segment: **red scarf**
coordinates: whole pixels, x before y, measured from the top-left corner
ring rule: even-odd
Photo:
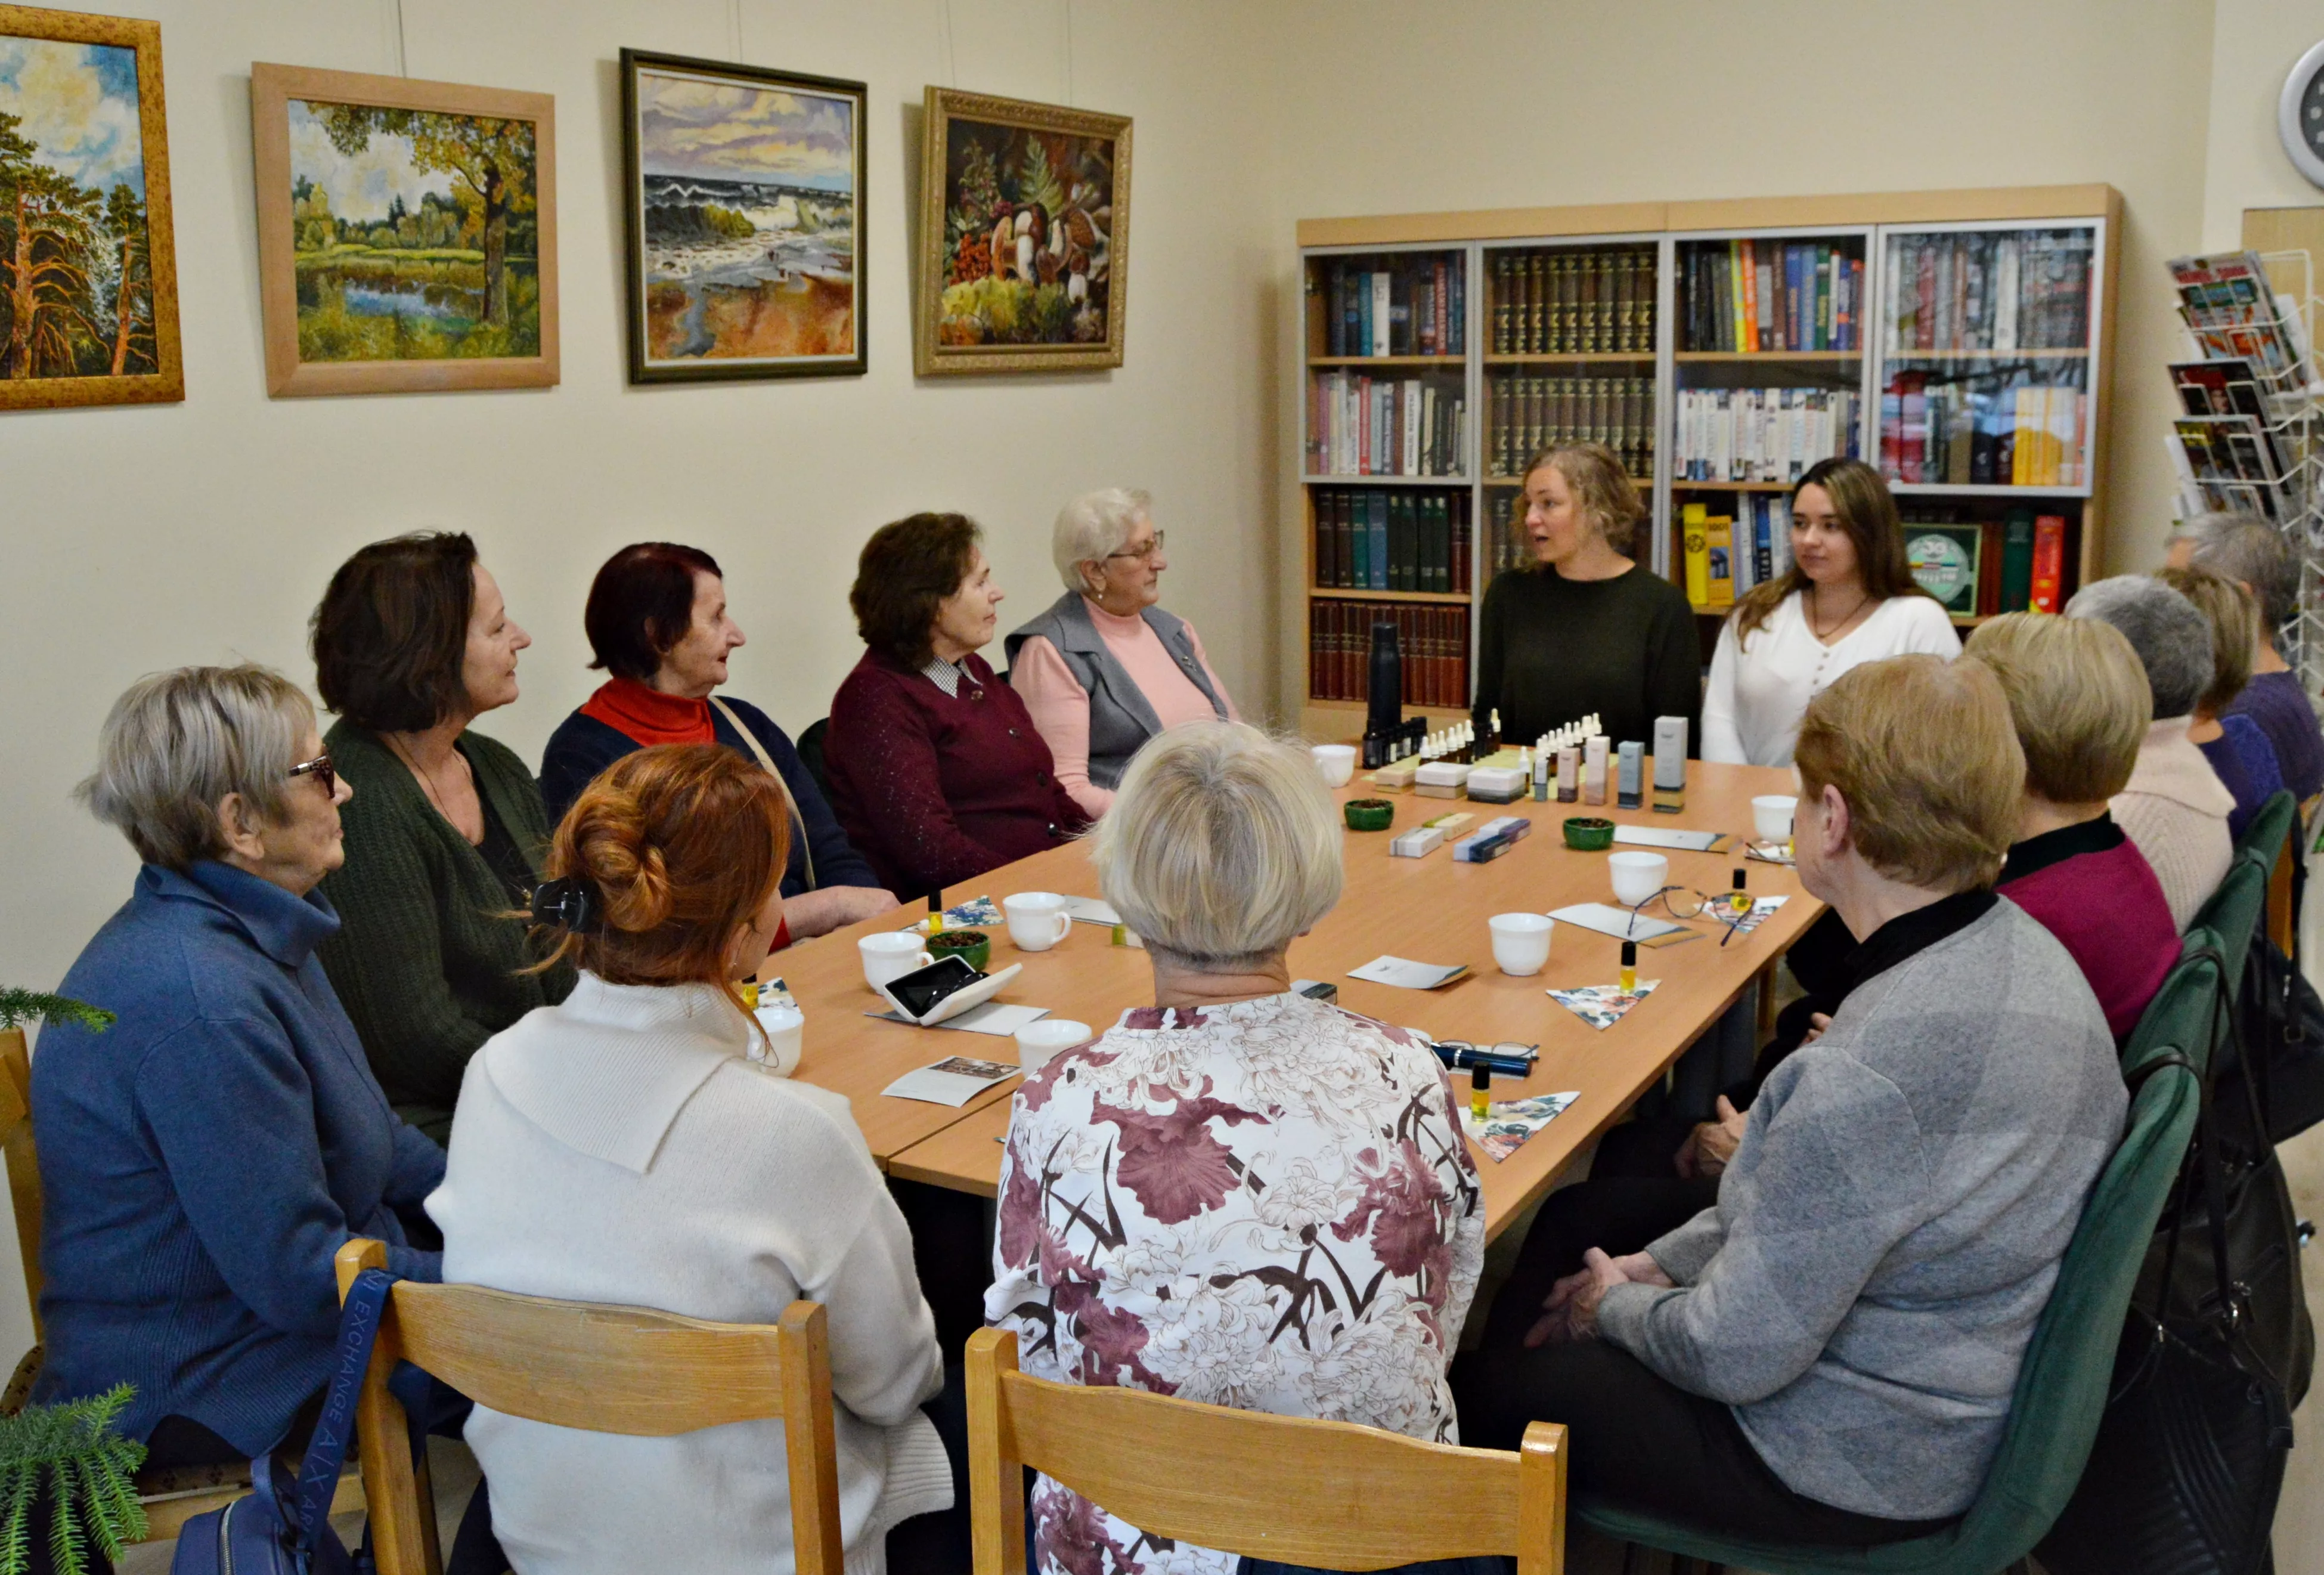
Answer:
[[[715,743],[715,729],[708,700],[665,694],[632,679],[615,677],[600,687],[580,709],[580,713],[611,727],[641,746]]]

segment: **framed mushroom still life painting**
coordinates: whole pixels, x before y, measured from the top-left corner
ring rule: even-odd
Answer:
[[[978,95],[932,86],[926,90],[915,370],[921,375],[1102,369],[1122,365],[1126,305],[1132,121],[1123,116]]]

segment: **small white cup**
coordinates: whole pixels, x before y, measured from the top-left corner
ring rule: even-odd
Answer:
[[[1797,798],[1786,795],[1759,795],[1751,800],[1755,829],[1757,838],[1763,841],[1784,842],[1791,838]]]
[[[755,1018],[768,1037],[762,1059],[757,1052],[761,1049],[754,1041],[752,1058],[776,1075],[788,1076],[800,1064],[805,1016],[797,1008],[776,1005],[756,1008]]]
[[[1015,1033],[1021,1065],[1028,1073],[1037,1071],[1059,1052],[1089,1041],[1093,1036],[1087,1024],[1065,1019],[1042,1018],[1027,1024]]]
[[[1649,899],[1666,884],[1668,859],[1661,854],[1625,849],[1608,856],[1612,888],[1616,900],[1626,906],[1634,906]]]
[[[1010,937],[1019,950],[1045,951],[1061,943],[1071,931],[1073,918],[1065,909],[1065,898],[1046,891],[1016,894],[1002,899]]]
[[[918,935],[906,931],[871,934],[859,940],[859,951],[867,985],[876,991],[890,981],[919,968],[929,966],[934,960]]]
[[[1326,744],[1311,746],[1311,755],[1325,784],[1333,788],[1343,787],[1351,780],[1359,752],[1354,746]]]
[[[1510,913],[1492,916],[1489,921],[1494,959],[1503,974],[1526,977],[1538,973],[1545,964],[1550,952],[1554,922],[1545,915],[1533,913]]]

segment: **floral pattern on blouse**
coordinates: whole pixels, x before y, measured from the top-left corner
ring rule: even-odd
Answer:
[[[989,1320],[1017,1334],[1022,1369],[1054,1381],[1117,1385],[1236,1408],[1374,1425],[1427,1440],[1458,1442],[1446,1371],[1480,1274],[1485,1235],[1479,1181],[1442,1064],[1412,1035],[1323,1003],[1289,994],[1193,1010],[1137,1009],[1092,1042],[1054,1059],[1016,1094],[1002,1170]],[[1232,1575],[1237,1556],[1147,1535],[1043,1476],[1035,1488],[1036,1550],[1043,1575]]]

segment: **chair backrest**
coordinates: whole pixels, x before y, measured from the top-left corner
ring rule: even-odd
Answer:
[[[379,1575],[440,1575],[431,1505],[422,1513],[409,1448],[405,1414],[386,1385],[398,1361],[410,1361],[476,1403],[504,1414],[588,1431],[659,1437],[747,1420],[784,1420],[798,1575],[840,1575],[843,1567],[825,1310],[815,1302],[794,1302],[775,1326],[715,1323],[646,1309],[556,1301],[467,1285],[397,1282],[383,1316],[358,1408],[359,1443]],[[357,1237],[340,1249],[336,1265],[342,1298],[363,1268],[387,1267],[383,1245]]]
[[[1024,1575],[1022,1468],[1031,1466],[1148,1533],[1271,1561],[1373,1570],[1423,1560],[1515,1552],[1520,1575],[1554,1575],[1563,1568],[1566,1486],[1563,1426],[1541,1421],[1529,1425],[1518,1452],[1456,1448],[1357,1425],[1228,1409],[1111,1385],[1084,1386],[1042,1381],[1019,1371],[1015,1334],[988,1328],[971,1337],[966,1354],[973,1540],[975,1575]]]
[[[2258,864],[2264,871],[2273,868],[2298,818],[2298,804],[2289,791],[2280,789],[2255,811],[2234,851],[2238,863],[2247,858]]]
[[[2094,1184],[2024,1359],[2004,1433],[1983,1487],[1951,1541],[1962,1557],[1947,1560],[1947,1568],[1999,1569],[2024,1557],[2061,1515],[2080,1480],[2105,1406],[2132,1289],[2195,1127],[2200,1103],[2196,1075],[2184,1065],[2157,1066],[2138,1086],[2119,1144]],[[2173,1018],[2199,1037],[2208,1030],[2206,1011],[2177,1010]]]
[[[0,1031],[0,1157],[4,1157],[17,1231],[23,1269],[36,1342],[42,1339],[40,1300],[44,1282],[41,1268],[43,1194],[37,1162],[29,1096],[29,1053],[26,1037],[20,1027]]]
[[[2173,1052],[2182,1054],[2200,1075],[2208,1069],[2215,1035],[2225,1032],[2225,1014],[2215,1009],[2221,977],[2228,977],[2230,990],[2240,975],[2224,976],[2220,960],[2204,953],[2216,950],[2224,959],[2227,949],[2214,931],[2198,922],[2184,934],[2182,957],[2170,970],[2127,1040],[2119,1061],[2126,1079],[2134,1079],[2153,1061]]]
[[[2245,959],[2263,919],[2276,855],[2272,853],[2264,864],[2255,852],[2238,852],[2218,886],[2190,921],[2190,931],[2200,926],[2216,934],[2232,983],[2240,984]]]
[[[828,718],[812,722],[795,741],[795,748],[828,804],[832,795],[825,764],[825,744],[828,730]]]

